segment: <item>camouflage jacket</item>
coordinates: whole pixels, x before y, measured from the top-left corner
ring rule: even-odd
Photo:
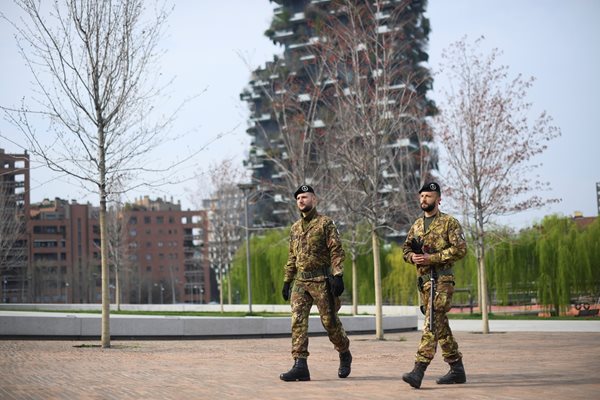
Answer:
[[[454,262],[459,260],[466,255],[467,246],[462,228],[459,222],[453,217],[449,215],[438,211],[438,212],[425,233],[424,228],[424,216],[417,219],[410,229],[403,247],[403,257],[406,262],[412,263],[411,256],[414,253],[410,245],[413,238],[422,240],[427,253],[431,254],[432,265],[439,271],[450,270]],[[417,265],[417,271],[419,276],[429,273],[429,266],[421,266]]]
[[[293,224],[290,231],[288,261],[285,267],[284,282],[290,282],[294,279],[303,280],[323,281],[325,277],[321,272],[326,271],[334,275],[343,275],[343,263],[345,256],[336,226],[331,218],[318,214],[314,208],[308,215],[300,219]]]

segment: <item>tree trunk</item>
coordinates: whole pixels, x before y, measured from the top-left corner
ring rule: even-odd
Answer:
[[[223,265],[219,264],[219,278],[218,285],[219,289],[220,307],[220,312],[224,314],[224,309],[223,290],[223,275],[222,266]]]
[[[120,308],[121,302],[120,288],[119,269],[119,264],[118,266],[119,261],[117,257],[115,268],[115,301],[117,310],[119,311],[122,309]]]
[[[352,255],[352,311],[353,315],[358,315],[358,286],[356,256],[354,249]]]
[[[374,277],[375,299],[376,312],[375,316],[376,322],[376,339],[383,340],[384,336],[382,320],[382,300],[381,277],[381,269],[379,247],[379,239],[374,227],[372,228],[372,243],[374,266]]]
[[[99,217],[101,242],[101,283],[102,309],[101,344],[103,348],[110,348],[110,313],[109,270],[108,259],[109,261],[108,246],[107,211],[106,163],[106,149],[104,128],[101,123],[98,129],[99,166],[98,170],[100,177],[99,184],[100,200],[100,213]]]
[[[228,289],[228,304],[232,305],[232,296],[231,277],[231,268],[228,268],[228,273],[227,275],[228,279],[227,283]]]
[[[480,308],[482,315],[482,334],[489,334],[488,301],[487,284],[485,260],[485,250],[484,233],[483,222],[480,216],[476,215],[476,245],[478,248],[477,252],[478,256],[479,283],[480,287],[480,295],[481,299]]]
[[[100,224],[101,246],[101,281],[102,313],[101,342],[102,348],[110,348],[110,324],[109,320],[110,316],[109,276],[108,263],[107,228],[106,230],[106,198],[105,189],[101,187],[100,208]]]

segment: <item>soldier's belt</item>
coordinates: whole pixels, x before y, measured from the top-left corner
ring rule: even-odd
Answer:
[[[316,277],[325,276],[325,274],[323,270],[314,270],[312,271],[306,271],[298,272],[298,273],[297,277],[302,280],[311,279]]]
[[[451,269],[447,269],[449,270],[443,270],[437,271],[438,279],[440,276],[444,276],[453,275],[453,270]],[[424,282],[430,280],[431,276],[428,272],[427,274],[422,275],[418,278]]]

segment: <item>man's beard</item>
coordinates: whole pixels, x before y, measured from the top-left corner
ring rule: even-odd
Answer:
[[[435,203],[431,204],[428,204],[424,206],[422,205],[421,204],[421,209],[425,212],[430,212],[434,210],[435,208]]]
[[[306,205],[301,209],[299,210],[304,213],[308,213],[312,210],[313,206],[311,205]]]

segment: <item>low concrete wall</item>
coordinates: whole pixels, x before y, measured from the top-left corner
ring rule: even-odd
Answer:
[[[111,338],[198,338],[221,337],[255,337],[290,335],[290,317],[197,317],[175,316],[143,316],[111,315],[110,322]],[[36,312],[0,311],[0,337],[50,337],[95,338],[100,336],[101,328],[101,316],[97,314],[79,314]],[[342,316],[341,320],[347,333],[364,333],[375,332],[375,316]],[[383,316],[383,327],[386,332],[416,330],[418,321],[416,315]],[[318,316],[311,316],[309,320],[309,333],[325,334]]]
[[[120,309],[124,311],[165,311],[188,312],[220,312],[222,307],[218,304],[122,304]],[[83,311],[101,311],[101,304],[54,304],[46,303],[42,304],[38,303],[23,304],[13,303],[7,304],[0,303],[0,310],[26,311],[44,311],[48,310],[57,311],[70,311],[74,310]],[[413,315],[419,312],[418,307],[412,306],[403,306],[382,306],[383,315]],[[252,312],[267,312],[290,313],[290,305],[284,304],[252,304]],[[249,308],[247,304],[225,304],[222,309],[226,312],[247,312]],[[358,315],[375,315],[375,306],[371,305],[360,305],[358,308]],[[352,314],[352,305],[341,305],[340,314]],[[317,310],[314,305],[310,312],[316,314]],[[111,310],[116,310],[116,305],[111,304]]]

